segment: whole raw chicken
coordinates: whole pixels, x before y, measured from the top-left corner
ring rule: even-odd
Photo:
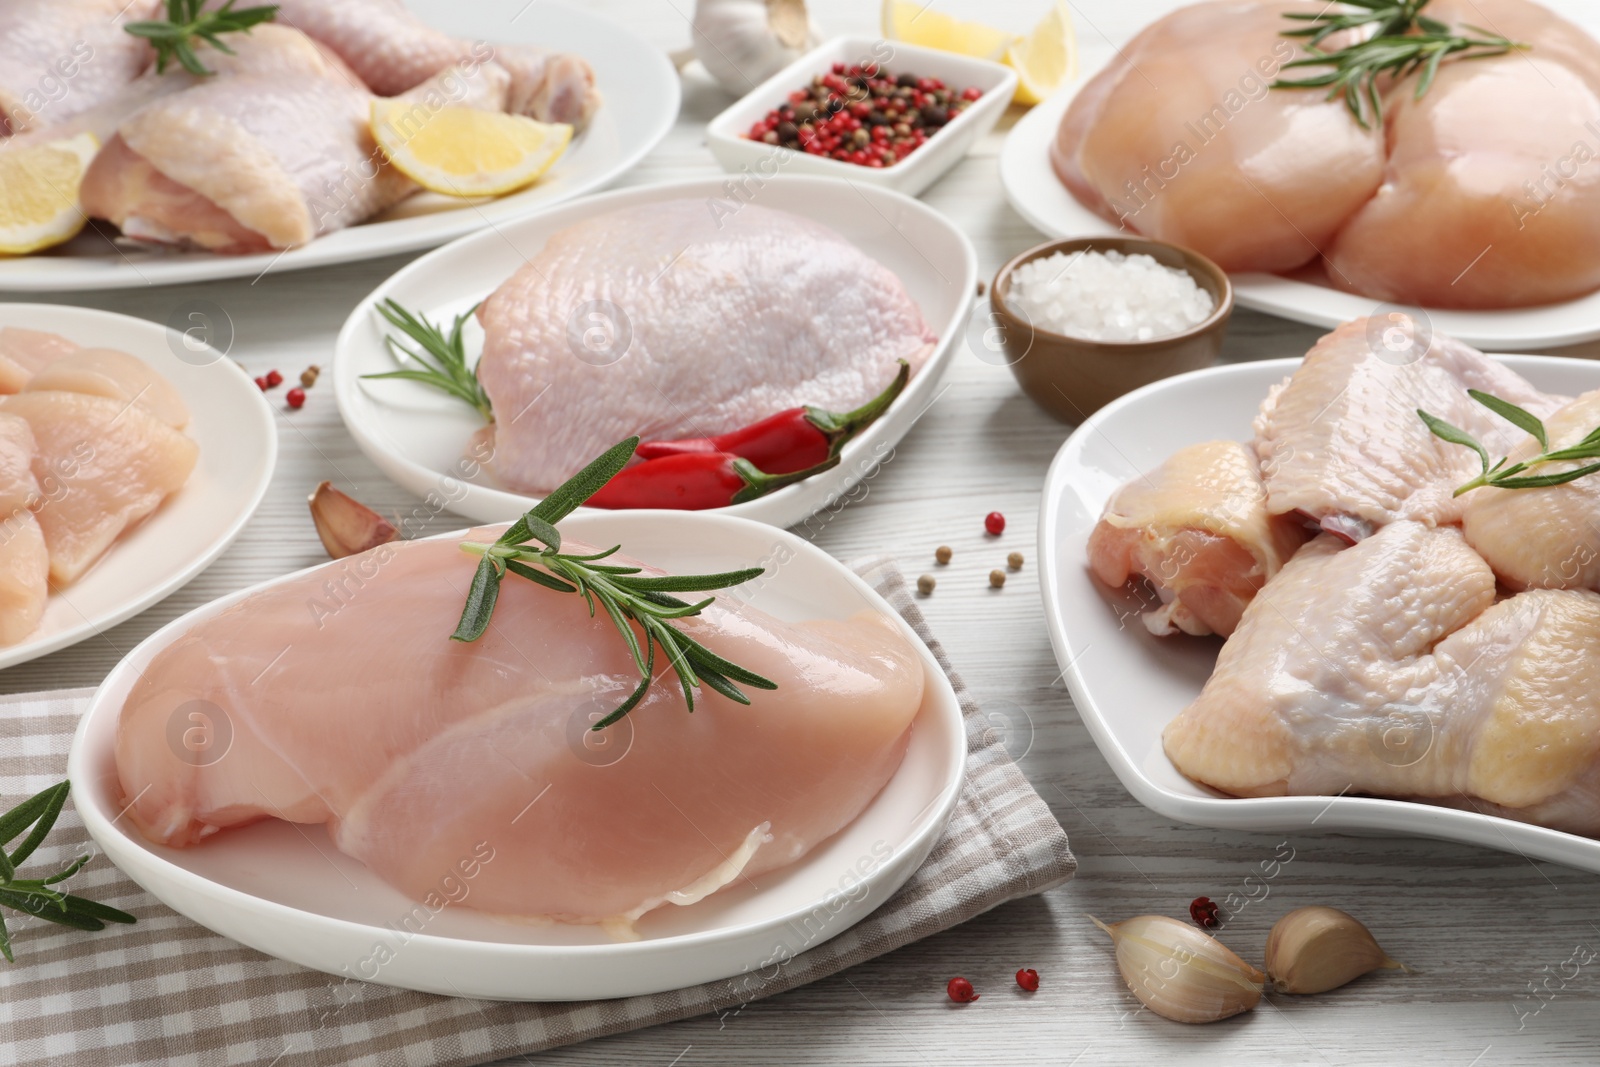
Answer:
[[[932,353],[936,338],[898,277],[832,229],[792,213],[734,200],[695,198],[647,203],[601,213],[562,230],[479,307],[486,338],[477,373],[494,409],[494,468],[503,483],[522,492],[545,492],[575,474],[592,456],[629,434],[660,440],[721,434],[798,405],[848,411],[880,393],[905,359],[915,375]]]
[[[152,842],[184,847],[235,826],[270,817],[325,825],[336,846],[418,900],[466,857],[493,852],[473,884],[469,907],[496,914],[608,925],[623,936],[642,914],[665,903],[688,905],[722,886],[788,865],[855,818],[898,769],[923,698],[922,660],[897,628],[881,615],[786,624],[728,595],[680,626],[708,648],[778,683],[746,707],[704,690],[691,715],[670,676],[596,745],[590,726],[624,699],[639,681],[633,658],[604,612],[592,618],[582,597],[507,578],[488,632],[471,644],[451,640],[475,561],[451,538],[388,544],[265,588],[193,628],[155,655],[121,708],[115,762],[131,820]],[[231,745],[221,758],[201,766],[169,741],[170,725],[196,709],[231,728]],[[590,551],[568,539],[564,552]]]

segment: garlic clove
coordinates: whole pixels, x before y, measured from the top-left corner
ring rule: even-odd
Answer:
[[[1122,976],[1133,994],[1156,1014],[1183,1023],[1214,1022],[1252,1009],[1259,1003],[1267,976],[1209,935],[1187,923],[1165,916],[1147,915],[1108,925],[1090,916],[1097,926],[1111,936]]]
[[[399,533],[396,527],[376,512],[331,486],[331,482],[323,481],[308,499],[311,514],[322,544],[331,558],[339,559],[398,539]]]
[[[1333,907],[1311,906],[1291,911],[1278,920],[1269,934],[1265,960],[1274,992],[1295,994],[1314,994],[1337,988],[1376,969],[1407,969],[1387,955],[1367,928],[1352,916]]]
[[[727,91],[741,96],[801,56],[805,50],[820,43],[820,35],[810,20],[804,0],[698,0],[692,22],[692,51],[716,82]]]

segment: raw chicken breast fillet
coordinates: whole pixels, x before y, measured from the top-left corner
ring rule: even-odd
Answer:
[[[1419,408],[1471,433],[1498,459],[1523,439],[1524,433],[1467,396],[1468,388],[1490,393],[1544,417],[1558,409],[1569,398],[1544,394],[1502,364],[1451,338],[1421,330],[1408,316],[1394,315],[1348,321],[1318,341],[1292,377],[1268,394],[1255,421],[1255,445],[1268,495],[1269,513],[1299,512],[1347,540],[1357,540],[1383,524],[1405,517],[1439,525],[1460,522],[1465,499],[1451,497],[1455,488],[1477,475],[1482,467],[1473,451],[1435,437],[1416,413]]]
[[[1135,575],[1149,582],[1161,598],[1161,606],[1142,615],[1146,627],[1158,636],[1181,632],[1197,635],[1232,633],[1246,605],[1309,536],[1296,519],[1269,515],[1255,456],[1248,447],[1236,441],[1213,441],[1181,449],[1156,469],[1125,484],[1111,499],[1088,541],[1089,564],[1097,577],[1108,586],[1120,587]]]
[[[181,429],[189,422],[187,407],[177,389],[143,360],[122,351],[105,348],[83,348],[54,360],[33,375],[23,387],[23,391],[59,391],[99,396],[125,403],[136,403],[172,428]]]
[[[26,638],[39,624],[48,598],[49,558],[40,524],[31,510],[42,500],[32,467],[35,445],[28,423],[16,415],[0,414],[0,645],[12,645]]]
[[[466,859],[489,852],[465,905],[490,913],[611,925],[622,934],[640,914],[665,902],[688,904],[734,880],[744,883],[792,862],[858,816],[898,768],[923,697],[924,671],[917,653],[885,617],[785,624],[727,595],[682,627],[717,652],[779,683],[744,707],[706,690],[689,714],[680,689],[666,677],[626,719],[597,736],[588,728],[636,687],[638,670],[605,613],[591,619],[582,598],[508,578],[488,632],[473,644],[450,640],[475,564],[453,538],[388,544],[263,589],[178,638],[154,657],[123,705],[116,746],[116,765],[131,821],[156,843],[186,847],[219,830],[268,817],[326,825],[335,845],[419,900]],[[168,741],[170,724],[196,711],[228,725],[232,744],[221,758],[200,766]],[[591,551],[569,540],[563,551]]]
[[[541,251],[485,301],[478,312],[487,336],[477,372],[494,409],[494,467],[502,482],[519,491],[542,492],[562,483],[601,451],[631,434],[658,440],[719,434],[800,405],[850,410],[884,390],[905,358],[915,374],[931,354],[937,339],[899,278],[833,230],[791,213],[740,202],[699,198],[639,204],[594,216],[552,235]]]
[[[1577,833],[1600,832],[1600,594],[1536,589],[1495,604],[1495,577],[1457,531],[1402,519],[1352,547],[1327,534],[1308,544],[1250,604],[1198,699],[1165,728],[1165,750],[1181,772],[1197,781],[1239,796],[1363,794],[1433,800],[1498,813]]]
[[[127,23],[155,18],[162,7],[160,0],[7,0],[0,4],[0,137],[59,126],[63,121],[118,95],[151,63],[154,53],[148,42],[125,32]]]
[[[1477,488],[1464,497],[1463,529],[1468,542],[1487,561],[1503,584],[1512,589],[1559,588],[1600,590],[1600,476],[1589,476],[1561,485],[1525,489]],[[1552,450],[1574,446],[1600,424],[1600,394],[1600,390],[1584,394],[1543,421]],[[1527,460],[1543,451],[1531,434],[1508,453],[1512,462]],[[1525,472],[1525,477],[1558,472],[1588,465],[1592,460],[1542,464]]]
[[[1329,250],[1328,276],[1338,287],[1386,301],[1449,308],[1521,307],[1569,299],[1600,288],[1600,50],[1600,41],[1541,5],[1521,0],[1438,0],[1425,13],[1452,23],[1485,27],[1529,46],[1510,55],[1445,63],[1425,96],[1415,99],[1416,75],[1393,86],[1386,98],[1387,167],[1377,193],[1345,224]]]
[[[141,404],[99,396],[57,391],[26,391],[0,400],[0,413],[26,419],[36,443],[32,466],[43,498],[36,511],[50,555],[50,579],[61,586],[77,579],[104,554],[125,529],[153,513],[166,497],[183,486],[199,458],[196,442],[153,415]]]
[[[0,328],[0,395],[20,392],[34,376],[51,362],[78,351],[80,347],[74,342],[57,334],[16,327]]]
[[[1378,189],[1385,153],[1380,132],[1360,129],[1340,100],[1327,101],[1325,91],[1267,90],[1286,62],[1304,53],[1279,33],[1287,24],[1284,12],[1317,12],[1327,6],[1319,0],[1219,0],[1182,7],[1146,28],[1074,97],[1051,150],[1052,165],[1063,183],[1086,206],[1126,229],[1196,249],[1230,271],[1287,271],[1315,259],[1343,224]]]

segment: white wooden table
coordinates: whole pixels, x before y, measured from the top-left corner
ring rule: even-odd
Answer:
[[[1600,878],[1484,849],[1407,839],[1294,834],[1294,858],[1272,879],[1260,873],[1285,838],[1175,825],[1139,806],[1116,781],[1073,710],[1045,634],[1033,564],[1038,490],[1047,464],[1069,431],[1021,397],[1008,372],[962,352],[953,363],[950,388],[906,438],[863,497],[820,525],[815,541],[840,558],[888,550],[911,576],[929,569],[934,547],[948,543],[956,555],[923,607],[969,684],[1017,723],[1012,750],[1066,829],[1081,863],[1077,879],[1062,889],[1001,908],[952,931],[720,1020],[711,1016],[562,1049],[538,1059],[559,1064],[1101,1064],[1185,1062],[1231,1064],[1390,1064],[1403,1061],[1460,1065],[1600,1061],[1600,960],[1575,968],[1566,961],[1600,954]],[[1341,906],[1365,918],[1391,953],[1421,973],[1376,976],[1319,998],[1270,998],[1254,1013],[1212,1027],[1183,1027],[1141,1011],[1116,974],[1107,939],[1087,922],[1151,912],[1183,915],[1190,898],[1255,898],[1226,925],[1224,940],[1258,962],[1268,927],[1286,909],[1313,902]],[[461,525],[452,514],[431,515],[360,456],[338,420],[330,390],[323,385],[300,412],[282,413],[280,466],[257,520],[232,549],[191,585],[136,619],[67,651],[0,673],[0,691],[94,684],[136,642],[171,618],[240,586],[325,559],[305,509],[305,493],[325,478],[383,511],[418,516],[425,531]],[[206,299],[225,308],[237,333],[232,353],[256,374],[275,368],[292,378],[309,363],[328,364],[336,331],[356,301],[406,261],[402,258],[214,284],[57,298],[163,321],[186,302]],[[1040,238],[1004,202],[995,165],[1005,126],[924,196],[971,234],[985,275]],[[635,184],[717,172],[700,130],[729,98],[691,73],[678,127],[624,182]],[[1241,311],[1234,318],[1224,354],[1230,360],[1299,355],[1318,331]],[[672,50],[687,42],[690,0],[596,0],[590,4]],[[1085,46],[1121,41],[1171,3],[1086,0],[1072,9]],[[874,32],[876,5],[859,0],[814,3],[816,19],[830,32]],[[977,9],[1025,29],[1041,0],[990,0]],[[961,973],[984,994],[980,1002],[959,1008],[944,998],[944,983]],[[996,593],[986,576],[1013,549],[1029,562]],[[996,508],[1008,516],[1007,532],[997,544],[982,537],[982,516]],[[1041,991],[1022,995],[1010,975],[1026,965],[1041,973]],[[956,0],[935,0],[939,10],[964,13]]]

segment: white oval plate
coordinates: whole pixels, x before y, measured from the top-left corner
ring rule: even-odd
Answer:
[[[527,189],[497,199],[467,202],[423,191],[370,221],[323,236],[303,247],[279,253],[239,256],[177,251],[149,251],[112,246],[105,237],[90,230],[50,254],[0,259],[0,290],[39,292],[76,291],[217,280],[349,262],[433,247],[477,230],[496,227],[522,215],[604,187],[631,167],[662,139],[677,118],[681,82],[667,55],[622,26],[599,15],[548,0],[532,6],[528,0],[408,0],[427,22],[469,39],[531,44],[581,54],[592,66],[605,102],[588,126],[544,177]]]
[[[1408,311],[1431,322],[1433,329],[1480,348],[1501,351],[1542,349],[1600,339],[1600,291],[1562,303],[1530,308],[1484,311],[1409,308],[1307,282],[1264,273],[1232,273],[1231,278],[1238,305],[1307,324],[1331,328],[1349,320],[1373,314],[1376,309]],[[1048,152],[1064,113],[1079,89],[1106,64],[1113,53],[1100,51],[1096,59],[1086,59],[1079,79],[1031,110],[1010,131],[1001,151],[1000,172],[1007,198],[1015,210],[1035,228],[1052,238],[1119,234],[1127,232],[1080,204],[1053,173]]]
[[[1046,477],[1039,528],[1042,591],[1051,642],[1082,720],[1122,784],[1144,805],[1170,818],[1206,826],[1270,832],[1322,830],[1412,835],[1467,842],[1600,873],[1600,841],[1484,814],[1409,801],[1347,796],[1229,797],[1186,779],[1166,757],[1160,735],[1167,723],[1196,698],[1212,670],[1220,642],[1210,639],[1154,637],[1141,625],[1138,614],[1148,606],[1129,590],[1106,589],[1088,570],[1086,542],[1110,495],[1131,477],[1154,468],[1180,447],[1212,439],[1251,439],[1251,422],[1268,388],[1298,368],[1299,359],[1283,359],[1211,368],[1163,380],[1128,394],[1089,417],[1064,443]],[[1574,395],[1600,386],[1600,363],[1555,357],[1508,356],[1503,361],[1542,389]]]
[[[386,281],[356,307],[338,335],[333,370],[336,394],[343,421],[363,451],[391,479],[420,496],[449,497],[452,511],[480,522],[506,521],[530,508],[538,499],[500,488],[489,473],[463,461],[470,439],[482,423],[466,405],[409,380],[361,381],[361,375],[397,369],[382,340],[389,328],[373,307],[387,297],[446,324],[481,301],[543,247],[548,236],[586,218],[631,205],[678,197],[728,197],[729,179],[718,177],[653,185],[602,194],[463,239],[418,259]],[[939,382],[953,356],[976,286],[976,255],[968,238],[946,218],[917,200],[883,188],[826,177],[784,176],[752,184],[753,202],[812,218],[829,225],[898,275],[939,337],[937,350],[886,413],[845,447],[838,467],[760,498],[717,510],[786,528],[833,504],[876,467],[939,394]],[[474,319],[465,336],[470,361],[481,351],[482,334]]]
[[[75,735],[68,766],[75,803],[92,837],[117,866],[163,902],[202,925],[254,948],[315,969],[438,994],[509,1000],[579,1000],[648,994],[761,970],[845,931],[888,899],[920,865],[943,830],[963,783],[966,741],[961,709],[945,675],[915,633],[856,575],[805,540],[759,523],[706,513],[617,512],[572,516],[562,524],[569,535],[625,544],[630,552],[675,571],[722,570],[736,560],[786,559],[752,590],[730,590],[782,619],[841,617],[872,608],[893,617],[922,656],[928,686],[905,759],[886,787],[853,822],[792,866],[762,876],[759,885],[722,890],[694,906],[659,908],[640,921],[641,942],[614,943],[596,927],[516,924],[464,909],[446,909],[400,945],[392,928],[415,904],[359,863],[332,848],[321,827],[297,827],[274,819],[220,834],[198,848],[179,850],[152,845],[118,820],[122,809],[112,756],[118,715],[129,689],[155,653],[198,621],[214,615],[253,591],[241,591],[178,619],[137,646],[101,684]],[[394,953],[380,968],[370,964],[379,945]]]
[[[20,664],[66,647],[121,623],[175,592],[205,569],[231,544],[257,509],[271,479],[277,452],[277,434],[272,411],[258,388],[238,365],[211,349],[149,321],[109,312],[67,306],[0,303],[0,327],[15,326],[58,333],[81,345],[117,348],[145,360],[180,391],[193,420],[185,432],[199,444],[199,460],[186,485],[140,525],[124,534],[95,566],[65,590],[53,590],[38,628],[27,640],[0,648],[0,668]]]

